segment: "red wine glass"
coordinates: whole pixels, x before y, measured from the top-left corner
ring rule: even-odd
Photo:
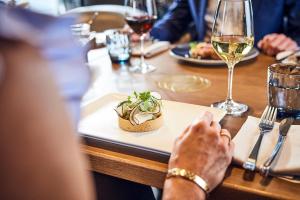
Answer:
[[[157,11],[156,7],[155,0],[125,0],[126,11],[125,14],[125,19],[127,23],[134,32],[140,36],[140,49],[141,57],[140,62],[137,66],[133,66],[132,69],[133,72],[145,74],[153,71],[157,68],[153,66],[146,63],[144,57],[144,40],[147,34],[151,29],[154,23],[157,18]]]

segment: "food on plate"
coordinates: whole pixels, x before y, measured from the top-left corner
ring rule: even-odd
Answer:
[[[202,42],[198,43],[190,43],[190,49],[189,53],[192,58],[201,59],[207,59],[220,60],[219,56],[217,55],[212,46],[210,43]]]
[[[119,103],[115,109],[119,117],[119,127],[124,130],[131,132],[145,132],[155,130],[161,127],[163,123],[163,118],[161,108],[162,106],[161,97],[158,93],[147,91],[139,93],[135,92],[131,95],[127,97],[127,99]]]

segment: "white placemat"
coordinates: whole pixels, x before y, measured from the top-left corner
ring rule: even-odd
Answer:
[[[118,103],[126,98],[126,96],[118,94],[109,94],[97,100],[82,107],[82,112],[83,114],[79,126],[79,132],[89,136],[98,137],[124,143],[170,153],[172,150],[173,144],[175,140],[188,125],[197,117],[201,115],[206,111],[212,112],[214,116],[214,120],[219,121],[224,117],[225,113],[224,111],[218,109],[202,106],[163,100],[163,109],[164,125],[159,129],[154,131],[141,133],[132,133],[121,130],[118,126],[118,117],[114,110],[114,109]]]

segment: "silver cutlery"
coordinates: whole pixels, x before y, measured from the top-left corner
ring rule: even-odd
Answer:
[[[248,169],[246,170],[254,171],[256,166],[256,163],[259,151],[264,134],[271,131],[273,129],[277,114],[277,108],[271,106],[267,106],[264,111],[262,115],[260,120],[259,125],[260,134],[258,139],[247,160],[243,165],[243,168]]]
[[[290,127],[293,123],[294,119],[292,118],[287,118],[283,120],[282,120],[279,127],[279,137],[277,143],[272,152],[270,156],[265,162],[262,167],[261,172],[262,175],[264,176],[268,176],[270,172],[271,166],[276,157],[280,151],[283,145]]]
[[[283,57],[279,59],[276,60],[279,62],[280,62],[291,56],[292,56],[298,53],[299,51],[300,53],[300,49],[299,48],[295,50],[289,54],[284,56],[285,57]]]

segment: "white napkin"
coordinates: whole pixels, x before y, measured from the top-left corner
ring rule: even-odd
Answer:
[[[285,56],[286,58],[280,62],[283,62],[281,63],[288,64],[298,64],[298,61],[300,56],[300,52],[298,52],[293,55],[290,54],[292,54],[295,51],[285,51],[281,52],[276,55],[276,59],[277,61],[283,59]],[[290,57],[289,55],[290,55],[291,55]]]
[[[281,153],[276,156],[278,156],[272,165],[272,170],[274,173],[290,175],[300,175],[300,125],[292,125],[288,133],[286,140],[283,146],[282,145]],[[234,160],[240,164],[244,163],[247,159],[256,142],[259,135],[259,128],[258,130],[259,119],[254,117],[249,116],[236,136],[234,137],[233,142],[235,143]],[[277,141],[279,134],[279,123],[276,123],[274,128],[272,132],[266,133],[262,141],[258,157],[257,164],[257,168],[260,169],[262,165],[265,161],[270,155]]]
[[[165,51],[169,49],[170,43],[166,41],[158,41],[160,42],[156,42],[150,45],[145,47],[144,52],[145,57],[147,57],[148,58],[158,54]],[[140,49],[140,45],[139,45],[133,49],[132,54],[132,55],[139,56],[141,54]]]

